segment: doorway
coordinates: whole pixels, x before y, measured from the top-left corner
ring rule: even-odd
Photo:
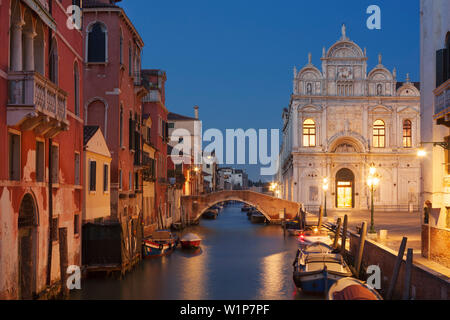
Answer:
[[[352,171],[345,168],[338,171],[336,175],[336,208],[341,209],[350,209],[354,208],[354,194],[355,196],[354,187],[354,175]]]
[[[18,269],[19,281],[19,299],[28,300],[33,298],[33,292],[35,292],[36,253],[36,243],[37,237],[36,233],[37,219],[37,213],[34,199],[30,194],[26,194],[22,200],[19,211],[18,228],[19,229],[18,236],[18,262],[19,271]]]

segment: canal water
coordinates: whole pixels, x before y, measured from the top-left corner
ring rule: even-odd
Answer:
[[[71,293],[71,299],[115,299],[194,300],[277,300],[306,299],[311,298],[298,292],[292,280],[293,264],[297,246],[295,237],[284,236],[282,228],[278,225],[266,225],[252,224],[248,219],[246,213],[241,211],[241,203],[227,205],[220,213],[216,220],[201,220],[199,225],[188,228],[184,232],[192,232],[197,234],[203,239],[200,252],[194,253],[187,252],[178,248],[170,255],[164,257],[145,260],[120,280],[111,278],[101,279],[87,279],[82,281],[82,290]]]

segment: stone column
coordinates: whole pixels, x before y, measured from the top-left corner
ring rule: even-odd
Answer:
[[[37,34],[34,31],[30,30],[24,30],[23,33],[25,41],[24,42],[23,54],[24,58],[24,66],[23,66],[25,71],[34,71],[35,69],[34,60],[35,62],[34,55],[34,39]]]
[[[292,129],[293,127],[293,148],[296,152],[299,146],[298,141],[299,137],[298,122],[298,108],[294,103],[292,113],[293,111],[293,115],[292,119],[293,123]]]
[[[22,26],[24,25],[24,21],[13,21],[11,29],[11,71],[23,71],[22,54]]]

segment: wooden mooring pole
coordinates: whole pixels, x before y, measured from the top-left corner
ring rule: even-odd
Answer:
[[[407,239],[406,237],[403,237],[399,250],[398,254],[394,268],[391,281],[389,285],[388,290],[386,296],[386,300],[391,300],[393,295],[399,272],[401,266],[401,262],[403,261],[404,252],[406,247]]]
[[[61,296],[64,300],[68,295],[69,290],[68,290],[66,282],[67,282],[68,255],[67,231],[67,228],[59,228],[59,245],[60,265],[61,295]]]
[[[405,276],[403,294],[402,300],[410,300],[411,296],[411,276],[412,272],[413,256],[413,249],[409,248],[408,247],[407,254],[406,265],[405,272]]]
[[[323,206],[320,206],[319,211],[318,224],[317,228],[320,229],[322,225],[323,215],[324,209],[323,211]]]
[[[355,276],[358,278],[359,278],[361,267],[363,254],[366,237],[367,231],[367,223],[364,221],[362,224],[360,238],[358,253],[357,259],[355,265],[355,272],[356,272]]]
[[[337,223],[337,229],[336,227],[334,242],[332,247],[334,250],[338,248],[338,242],[340,235],[340,231],[342,226],[342,222],[341,218],[338,218]]]
[[[344,257],[345,254],[346,240],[347,235],[348,221],[348,217],[346,214],[344,217],[343,229],[341,241],[341,253]]]

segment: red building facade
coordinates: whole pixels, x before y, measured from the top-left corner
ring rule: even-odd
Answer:
[[[70,265],[80,265],[80,224],[82,193],[83,111],[82,107],[83,38],[81,30],[67,28],[69,16],[66,12],[67,7],[73,4],[71,0],[5,0],[0,2],[0,41],[3,45],[0,49],[0,154],[0,211],[0,299],[27,299],[47,293],[57,286],[60,275],[60,262]]]
[[[148,86],[150,91],[143,100],[143,114],[150,116],[152,121],[151,136],[151,142],[156,150],[155,156],[156,164],[155,199],[155,211],[159,227],[169,227],[171,222],[169,214],[167,199],[168,185],[167,173],[168,153],[168,132],[167,121],[168,111],[165,105],[165,83],[167,79],[165,71],[160,70],[142,70],[142,77]]]

